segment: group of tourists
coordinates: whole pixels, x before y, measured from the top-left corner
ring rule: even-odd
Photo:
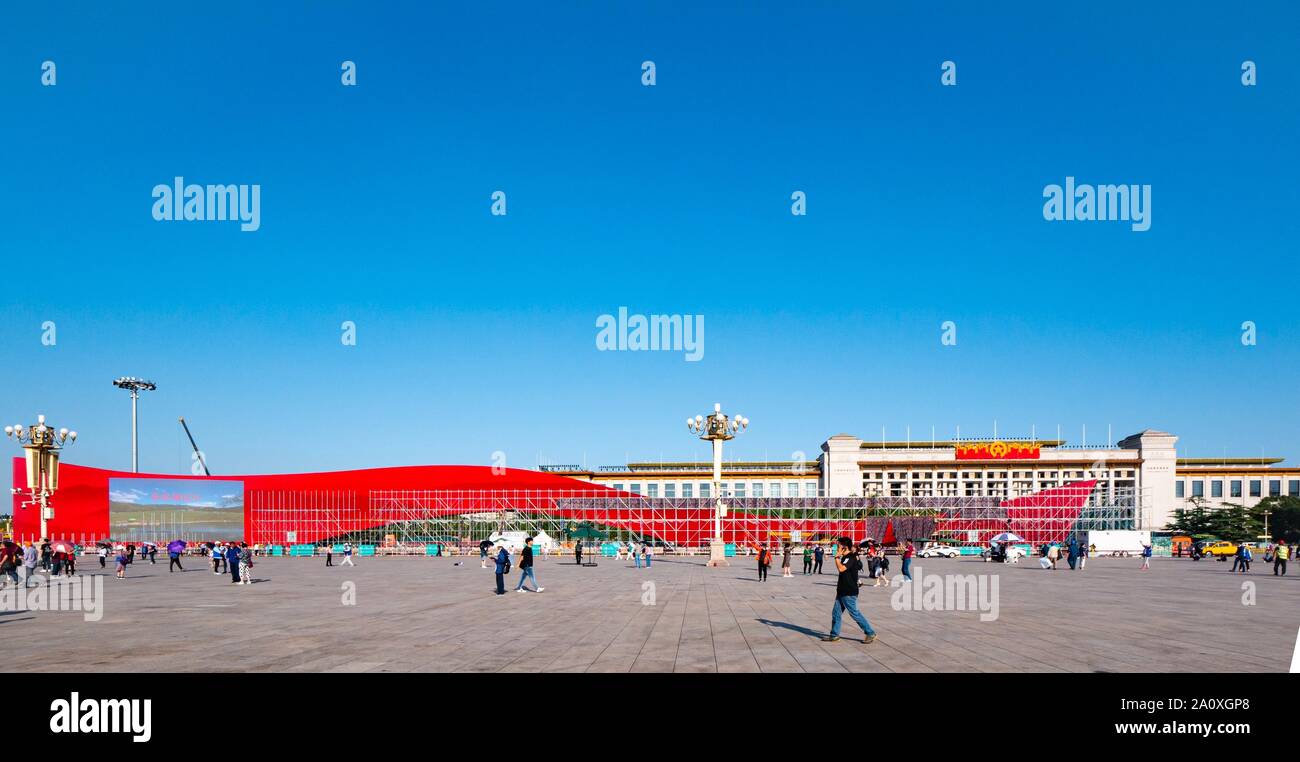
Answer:
[[[515,591],[519,593],[528,592],[542,592],[546,589],[539,584],[535,572],[535,561],[533,549],[533,537],[529,536],[525,538],[518,565],[521,573]],[[505,576],[510,573],[513,564],[510,552],[505,544],[497,544],[492,554],[495,569],[495,595],[505,595]],[[481,557],[486,561],[491,543],[486,546],[480,545]],[[531,580],[533,588],[526,587],[526,583]]]
[[[865,566],[873,587],[889,584],[888,572],[890,563],[885,546],[871,538],[857,544],[857,554],[866,556],[867,562]],[[802,545],[803,575],[822,574],[824,559],[828,552],[820,543]],[[767,582],[768,572],[774,561],[773,551],[765,546],[756,546],[754,550],[758,566],[758,581]],[[912,559],[916,556],[916,547],[909,539],[897,550],[902,559],[902,574],[905,579],[911,580],[910,568]],[[781,549],[782,577],[793,577],[791,561],[794,550],[791,543],[784,542]]]
[[[1077,537],[1071,536],[1065,548],[1064,556],[1070,570],[1083,570],[1086,566],[1086,562],[1089,556],[1095,552],[1095,546],[1089,546],[1079,541]],[[1062,556],[1061,546],[1057,543],[1044,543],[1039,549],[1041,567],[1046,570],[1055,570]]]
[[[254,565],[254,550],[245,542],[216,542],[210,541],[202,544],[200,552],[211,559],[213,575],[220,575],[228,572],[231,577],[231,584],[252,584],[251,570]]]
[[[616,558],[633,560],[635,564],[635,568],[642,568],[643,564],[647,569],[651,567],[654,553],[652,546],[647,543],[635,543],[630,541],[625,544],[619,544],[617,548]]]

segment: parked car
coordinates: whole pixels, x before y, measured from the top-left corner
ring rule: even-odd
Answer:
[[[922,558],[940,557],[951,558],[956,557],[960,555],[960,550],[953,546],[942,543],[934,543],[928,545],[916,554]]]

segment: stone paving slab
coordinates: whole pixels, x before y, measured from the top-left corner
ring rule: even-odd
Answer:
[[[545,559],[537,567],[544,593],[515,593],[513,576],[505,596],[493,596],[493,574],[472,562],[458,567],[448,558],[362,558],[355,567],[325,568],[321,559],[262,559],[255,568],[255,585],[236,586],[196,564],[184,573],[169,573],[164,565],[135,564],[124,582],[103,576],[104,613],[100,622],[86,622],[78,611],[0,611],[0,660],[8,672],[50,671],[467,672],[984,672],[1287,671],[1300,624],[1300,579],[1274,577],[1260,564],[1251,575],[1230,574],[1226,563],[1155,558],[1150,572],[1138,572],[1136,559],[1092,559],[1085,571],[1043,570],[1033,563],[1004,566],[963,559],[920,559],[921,579],[974,574],[997,582],[997,619],[983,622],[973,600],[967,610],[897,610],[891,603],[897,588],[863,588],[858,604],[880,636],[868,646],[847,616],[839,643],[820,642],[829,627],[835,575],[780,577],[779,572],[760,584],[748,558],[728,568],[708,569],[701,558],[660,557],[650,570],[607,559],[594,568]],[[344,600],[354,590],[354,606]]]

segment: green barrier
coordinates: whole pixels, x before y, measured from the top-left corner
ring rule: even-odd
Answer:
[[[332,548],[332,552],[336,554],[342,554],[344,551],[344,545],[340,543],[335,543]]]
[[[293,545],[290,552],[291,556],[300,557],[307,557],[314,556],[315,552],[315,546],[308,544]]]
[[[438,556],[439,554],[440,546],[436,544],[426,544],[425,551],[427,556]]]
[[[278,545],[272,545],[268,547],[268,554],[271,556],[279,557],[283,555],[283,547]]]
[[[737,553],[737,547],[735,543],[729,543],[724,545],[724,552],[726,557],[735,557]]]
[[[618,543],[603,543],[600,547],[600,555],[607,557],[613,557],[617,556],[621,547]]]
[[[360,545],[358,548],[360,556],[374,556],[376,552],[376,545]]]

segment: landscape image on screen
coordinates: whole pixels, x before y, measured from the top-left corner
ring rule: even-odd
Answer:
[[[123,477],[110,479],[109,488],[110,535],[113,540],[165,543],[178,538],[190,542],[211,540],[238,541],[244,540],[244,515],[243,482],[236,480],[197,480]]]

